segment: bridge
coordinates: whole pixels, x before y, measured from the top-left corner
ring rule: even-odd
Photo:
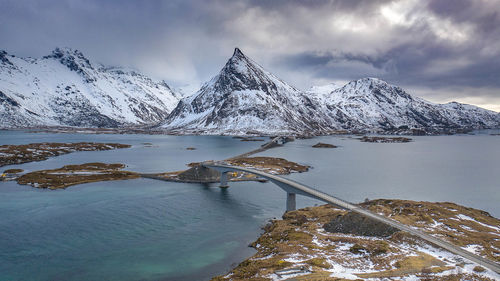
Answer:
[[[286,192],[286,210],[291,211],[296,209],[296,194],[302,195],[316,199],[346,210],[351,211],[406,232],[410,234],[418,237],[430,243],[469,260],[500,274],[500,265],[490,260],[465,250],[457,246],[445,241],[386,217],[375,213],[361,207],[325,193],[295,181],[250,168],[229,165],[222,161],[207,161],[200,164],[207,168],[215,169],[221,173],[221,187],[228,187],[228,177],[227,173],[236,171],[250,173],[266,179],[275,184]]]

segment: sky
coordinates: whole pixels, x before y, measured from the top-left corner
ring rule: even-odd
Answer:
[[[436,102],[458,101],[477,105],[500,112],[500,0],[412,0],[390,1],[380,0],[306,1],[258,0],[254,1],[122,0],[0,0],[0,49],[19,56],[40,57],[49,54],[55,47],[68,47],[82,51],[91,60],[108,65],[134,68],[156,79],[162,79],[189,94],[218,73],[232,53],[235,47],[239,47],[245,54],[288,83],[305,90],[314,85],[322,85],[330,83],[343,84],[351,80],[366,77],[376,77],[401,87],[411,94]]]

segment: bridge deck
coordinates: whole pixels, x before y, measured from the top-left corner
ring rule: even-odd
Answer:
[[[325,202],[344,209],[349,210],[409,233],[435,245],[447,250],[452,253],[456,254],[487,268],[491,269],[495,272],[500,274],[500,265],[490,260],[462,249],[462,248],[440,239],[408,226],[396,221],[372,212],[363,208],[305,185],[282,177],[257,170],[243,167],[228,165],[222,162],[205,162],[201,164],[208,168],[212,168],[224,173],[231,171],[240,171],[254,174],[267,179],[278,185],[286,191],[312,197]]]

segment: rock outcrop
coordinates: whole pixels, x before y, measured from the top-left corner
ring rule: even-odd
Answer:
[[[359,214],[357,213],[349,212],[343,215],[339,215],[334,219],[328,223],[323,226],[327,232],[336,233],[352,234],[356,235],[367,236],[386,237],[391,235],[400,230],[397,229]]]

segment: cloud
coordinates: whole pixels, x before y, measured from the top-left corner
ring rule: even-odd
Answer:
[[[134,67],[158,79],[164,79],[175,85],[198,84],[209,79],[219,71],[236,46],[269,70],[298,87],[307,88],[313,84],[331,81],[346,81],[368,76],[375,76],[410,89],[428,89],[418,92],[437,100],[452,98],[450,92],[457,92],[456,96],[490,105],[497,103],[500,93],[500,6],[496,0],[401,0],[301,1],[297,0],[251,1],[151,0],[147,1],[119,0],[102,1],[98,0],[0,0],[0,48],[21,56],[43,56],[59,45],[81,49],[86,55],[106,64]]]

